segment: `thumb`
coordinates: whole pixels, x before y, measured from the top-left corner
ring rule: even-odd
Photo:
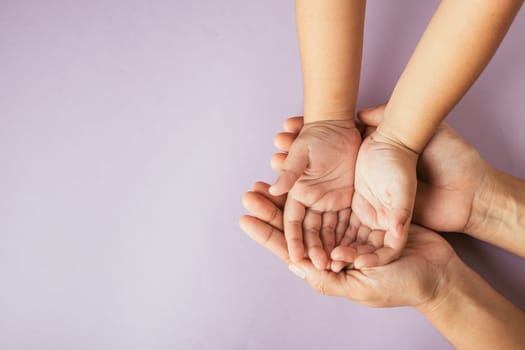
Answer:
[[[382,104],[375,107],[364,109],[358,112],[357,115],[358,119],[365,125],[377,127],[380,124],[384,117],[385,107],[386,109],[386,104]]]
[[[410,223],[412,214],[410,210],[403,209],[397,208],[398,209],[393,209],[389,221],[389,228],[387,232],[388,240],[385,235],[385,244],[394,248],[402,248],[406,241],[408,234],[408,230]]]
[[[274,184],[269,189],[269,193],[275,196],[281,195],[289,192],[295,183],[304,172],[308,165],[308,148],[301,145],[294,146],[293,144],[282,165],[282,169],[278,178]]]

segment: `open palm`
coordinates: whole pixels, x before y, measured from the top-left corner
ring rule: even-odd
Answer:
[[[352,210],[366,226],[387,231],[384,237],[384,246],[372,253],[361,256],[356,260],[356,266],[365,267],[387,264],[399,256],[406,242],[415,199],[417,184],[416,172],[417,154],[394,143],[376,130],[366,137],[360,148],[356,164],[355,183],[355,192],[352,204]]]
[[[456,257],[455,253],[448,243],[437,234],[424,228],[412,225],[410,231],[408,242],[399,259],[387,265],[355,270],[344,270],[338,273],[331,271],[317,270],[307,258],[296,265],[302,271],[307,282],[320,293],[348,298],[362,304],[377,307],[400,306],[415,306],[429,301],[442,284],[442,278],[450,260]],[[252,216],[245,216],[240,220],[241,227],[249,236],[289,264],[290,260],[283,232],[282,209],[285,200],[285,196],[273,197],[267,191],[268,185],[261,183],[256,183],[251,192],[246,193],[243,199],[244,205],[250,212]]]
[[[458,232],[465,232],[467,228],[475,194],[482,181],[488,165],[481,158],[477,151],[451,128],[447,124],[442,123],[420,156],[417,168],[418,181],[413,220],[417,223],[437,231]],[[370,127],[368,131],[370,133],[383,119],[385,104],[377,107],[360,112],[359,117],[362,122]]]
[[[287,157],[280,168],[280,174],[275,184],[271,187],[270,192],[275,195],[289,193],[284,212],[284,224],[289,251],[293,261],[300,261],[305,255],[305,244],[307,255],[311,257],[318,268],[327,268],[328,258],[326,251],[330,251],[336,244],[336,229],[338,221],[344,221],[348,219],[354,188],[354,169],[361,138],[360,134],[352,121],[348,121],[324,121],[305,124],[289,148]]]

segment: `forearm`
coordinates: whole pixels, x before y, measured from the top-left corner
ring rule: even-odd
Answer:
[[[523,349],[525,345],[525,313],[507,300],[496,291],[476,273],[463,263],[458,257],[454,256],[448,266],[449,278],[446,285],[441,289],[432,301],[424,305],[419,306],[418,310],[458,349]]]
[[[433,134],[438,125],[467,91],[488,63],[501,42],[520,7],[524,0],[443,0],[428,26],[395,88],[385,111],[385,119],[379,129],[417,152],[421,151]]]
[[[498,170],[487,164],[485,175],[475,196],[473,202],[471,217],[467,226],[466,233],[525,258],[525,181],[519,179]]]
[[[298,35],[301,54],[304,84],[304,117],[306,123],[322,120],[342,120],[353,119],[357,97],[361,64],[363,32],[365,8],[365,0],[296,0],[296,11]]]

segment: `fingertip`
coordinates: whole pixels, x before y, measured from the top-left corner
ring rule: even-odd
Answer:
[[[269,190],[267,189],[271,186],[267,183],[262,181],[256,181],[252,186],[251,191],[256,192],[265,193]]]
[[[241,200],[244,208],[248,210],[249,202],[252,196],[253,196],[253,192],[251,191],[244,193]]]
[[[335,248],[334,249],[330,255],[333,260],[335,260],[345,262],[350,263],[348,262],[353,262],[355,259],[357,254],[357,250],[355,248],[347,246],[340,246]]]
[[[241,217],[238,222],[239,224],[239,228],[240,226],[241,230],[245,231],[246,226],[247,222],[247,219],[248,215],[245,215],[241,216]]]
[[[251,237],[252,237],[254,232],[254,227],[255,229],[257,219],[252,216],[248,215],[243,215],[239,220],[239,226],[244,233]]]
[[[373,254],[366,254],[358,257],[357,258],[354,263],[354,268],[356,269],[360,269],[374,267],[378,265],[378,259],[377,255]]]
[[[338,273],[345,267],[345,263],[340,261],[333,261],[331,262],[331,266],[330,268],[333,272]]]
[[[269,195],[270,193],[273,196],[278,196],[284,193],[285,192],[279,191],[279,190],[276,186],[276,184],[273,185],[268,188]]]
[[[272,169],[278,172],[282,170],[282,166],[286,158],[286,154],[282,153],[275,153],[272,157],[270,163]]]

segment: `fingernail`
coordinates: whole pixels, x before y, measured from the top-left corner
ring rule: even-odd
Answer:
[[[305,279],[305,272],[293,264],[289,264],[288,266],[289,270],[297,276],[302,279]]]

